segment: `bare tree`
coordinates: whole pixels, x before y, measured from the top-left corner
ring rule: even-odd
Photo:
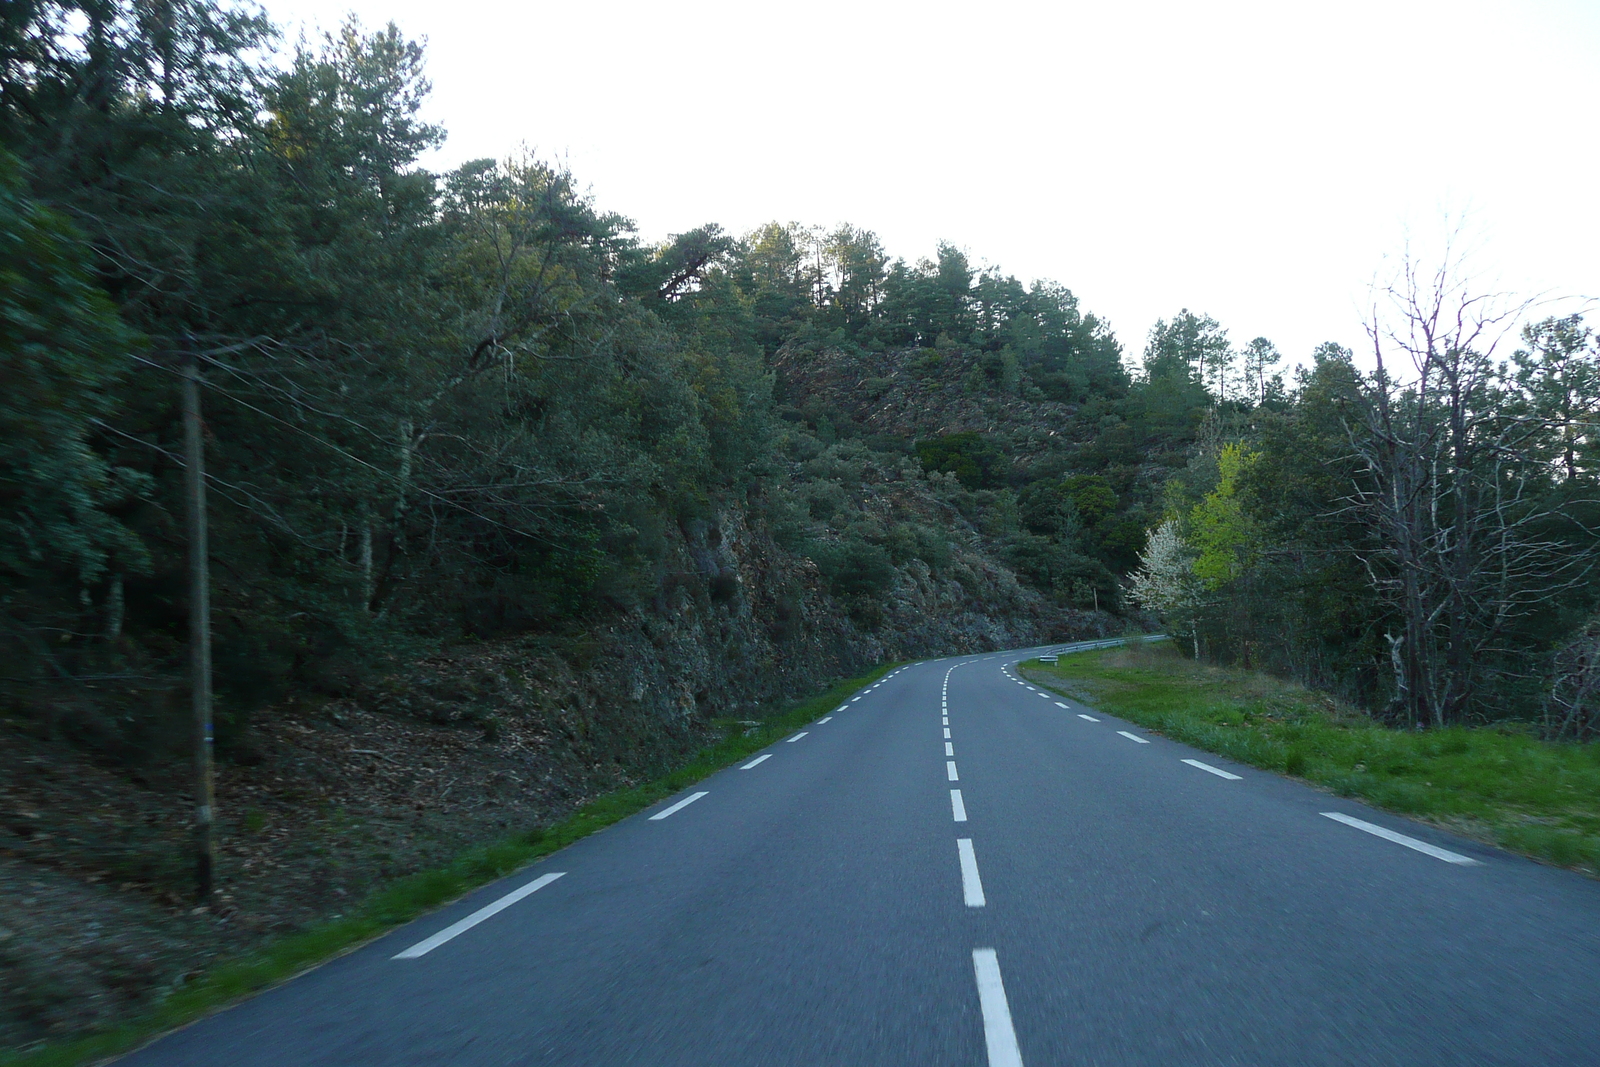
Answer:
[[[1546,704],[1545,733],[1551,739],[1585,741],[1600,735],[1600,619],[1595,619],[1554,655],[1553,678]]]
[[[1548,447],[1551,424],[1527,406],[1506,402],[1516,383],[1494,352],[1525,318],[1533,303],[1474,293],[1447,254],[1438,270],[1427,274],[1409,256],[1392,283],[1379,289],[1367,327],[1377,369],[1363,379],[1348,427],[1355,452],[1365,469],[1349,501],[1373,534],[1362,560],[1395,616],[1388,639],[1394,686],[1391,709],[1396,718],[1416,725],[1443,726],[1467,717],[1483,682],[1494,673],[1534,671],[1505,641],[1511,623],[1529,614],[1539,602],[1587,578],[1594,555],[1559,537],[1577,521],[1570,511],[1571,496],[1552,495]]]

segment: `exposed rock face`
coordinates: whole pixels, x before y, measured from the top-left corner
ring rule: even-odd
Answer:
[[[620,614],[578,640],[519,639],[461,648],[397,673],[357,697],[369,709],[443,723],[497,719],[496,730],[532,729],[540,738],[529,749],[564,749],[566,759],[588,767],[598,762],[639,773],[659,769],[702,741],[708,719],[748,716],[764,704],[800,696],[881,662],[1105,635],[1120,623],[1107,614],[1056,609],[1001,565],[956,539],[951,560],[938,575],[920,558],[902,563],[883,597],[847,604],[825,591],[814,561],[780,549],[768,532],[751,528],[746,511],[728,508],[711,520],[689,521],[676,535],[674,570],[655,601]],[[870,504],[891,509],[897,497],[910,496],[919,508],[938,509],[924,486],[890,486]]]

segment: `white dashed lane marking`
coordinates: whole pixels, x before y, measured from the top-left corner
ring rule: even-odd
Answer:
[[[771,754],[767,753],[759,756],[750,762],[742,766],[740,770],[748,770],[771,758]]]
[[[1462,855],[1424,842],[1371,823],[1338,812],[1322,812],[1323,816],[1376,836],[1452,864],[1467,866],[1472,865],[1480,865],[1478,861]]]
[[[972,839],[959,839],[957,843],[962,880],[964,903],[969,907],[984,907],[986,902],[978,870]]]
[[[1228,780],[1242,780],[1240,776],[1231,773],[1194,759],[1185,758],[1181,762]]]
[[[661,811],[649,817],[652,822],[664,819],[707,795],[707,791],[699,791]]]
[[[1098,718],[1085,714],[1079,713],[1078,717],[1085,720],[1093,722],[1100,722]]]
[[[544,875],[479,909],[441,931],[395,955],[391,959],[414,959],[422,956],[563,876],[565,872],[555,872]]]
[[[973,950],[973,961],[985,1033],[986,1048],[989,1067],[1022,1067],[1022,1061],[998,963],[996,950],[990,948],[981,948]]]
[[[1117,731],[1118,734],[1134,742],[1142,744],[1149,744],[1148,740],[1133,734],[1127,731]]]

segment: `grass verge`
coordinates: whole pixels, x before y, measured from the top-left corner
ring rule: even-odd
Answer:
[[[885,675],[896,665],[890,663],[791,706],[746,732],[741,724],[726,722],[727,737],[699,751],[684,765],[648,783],[602,795],[552,826],[524,831],[467,852],[448,865],[400,878],[373,892],[348,915],[287,936],[250,955],[223,963],[165,997],[151,1012],[124,1026],[21,1051],[0,1051],[0,1067],[75,1067],[120,1055],[162,1033],[194,1021],[363,944],[384,933],[645,808],[713,774],[827,712],[851,694]]]
[[[1301,778],[1339,795],[1354,797],[1550,863],[1594,874],[1600,871],[1600,746],[1543,742],[1515,725],[1416,732],[1382,727],[1365,714],[1299,685],[1256,672],[1197,664],[1166,642],[1068,655],[1052,666],[1033,661],[1021,665],[1029,678],[1173,739],[1261,768]]]

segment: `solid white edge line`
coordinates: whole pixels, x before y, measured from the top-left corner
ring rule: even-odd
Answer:
[[[750,762],[742,766],[740,770],[748,770],[755,767],[764,761],[771,758],[772,753],[767,753],[759,756]]]
[[[802,731],[787,739],[786,738],[786,743],[793,743],[808,735],[808,731]]]
[[[968,821],[961,790],[953,788],[950,792],[954,822],[963,823]]]
[[[1194,759],[1185,758],[1181,762],[1228,780],[1242,780],[1240,776],[1228,772]]]
[[[989,1067],[1022,1067],[1022,1061],[998,963],[996,950],[989,948],[980,948],[973,951],[973,961],[984,1028]]]
[[[1089,715],[1081,713],[1079,713],[1078,718],[1093,722],[1099,722],[1099,719]]]
[[[824,724],[831,721],[832,716],[830,715],[818,720],[816,724],[819,725]]]
[[[972,839],[957,839],[958,855],[961,872],[964,903],[969,907],[984,907],[986,902],[977,866]]]
[[[1148,740],[1133,734],[1127,731],[1118,730],[1117,733],[1132,741],[1143,744],[1149,744]]]
[[[538,890],[564,876],[565,872],[555,872],[543,875],[531,882],[501,897],[433,935],[395,955],[391,959],[414,959],[422,956]]]
[[[954,760],[947,760],[947,775],[949,781],[959,781],[956,764]]]
[[[706,791],[699,791],[661,811],[649,817],[650,821],[656,821],[664,819],[708,794]]]
[[[1321,812],[1326,817],[1449,863],[1460,865],[1480,865],[1479,861],[1438,847],[1368,822],[1338,812]]]

